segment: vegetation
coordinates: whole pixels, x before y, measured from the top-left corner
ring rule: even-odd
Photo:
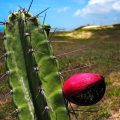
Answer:
[[[1,80],[6,76],[8,75],[9,79],[10,89],[2,96],[5,97],[7,96],[12,93],[15,110],[15,112],[18,116],[20,120],[62,120],[68,120],[68,116],[67,112],[66,103],[62,94],[61,85],[61,79],[59,75],[58,66],[58,64],[56,60],[51,47],[48,40],[49,35],[50,27],[49,25],[41,25],[36,16],[32,16],[32,15],[28,13],[30,12],[23,9],[21,9],[17,12],[11,14],[8,18],[8,22],[3,24],[5,24],[4,33],[4,43],[5,53],[3,53],[3,59],[5,59],[6,69],[7,67],[5,74],[1,75]]]
[[[59,57],[58,58],[60,65],[61,71],[63,71],[63,75],[64,79],[65,79],[77,72],[93,72],[102,74],[105,78],[106,84],[107,84],[107,88],[106,93],[104,97],[100,102],[95,105],[86,107],[80,106],[74,106],[77,111],[78,116],[79,120],[83,120],[83,119],[88,120],[92,120],[113,119],[120,119],[120,108],[119,110],[120,102],[120,93],[119,95],[120,87],[120,62],[119,64],[120,58],[120,27],[106,26],[103,27],[99,26],[101,27],[90,28],[88,29],[82,28],[69,32],[57,33],[53,39],[53,41],[59,41],[53,43],[54,50],[56,53],[56,55],[60,55],[64,53],[66,53],[66,55]],[[117,118],[114,118],[114,114],[116,114]],[[74,51],[72,53],[68,52],[70,51]],[[65,42],[67,43],[63,42],[62,41],[67,41]]]
[[[73,107],[79,120],[96,120],[109,119],[107,120],[117,119],[119,120],[120,108],[119,109],[120,103],[120,92],[119,94],[120,88],[120,62],[119,64],[120,58],[120,27],[114,27],[110,26],[112,27],[102,27],[94,29],[95,28],[87,29],[82,28],[69,32],[59,32],[55,34],[51,41],[55,54],[60,64],[60,70],[62,74],[61,75],[64,79],[65,80],[72,75],[77,72],[96,72],[102,74],[106,79],[107,88],[106,93],[104,97],[100,102],[95,105],[91,106],[79,106],[73,105]],[[3,109],[0,109],[0,118],[6,120],[12,120],[17,119],[14,111],[15,109],[11,98],[10,96],[1,101],[0,99],[0,107]],[[9,88],[8,84],[6,84],[7,80],[3,80],[5,81],[0,81],[1,91],[0,96],[8,90]],[[1,72],[5,71],[4,70],[3,63],[1,63]],[[74,120],[75,118],[73,113],[71,111],[71,118]]]

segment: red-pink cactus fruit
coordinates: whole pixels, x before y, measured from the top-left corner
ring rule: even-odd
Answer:
[[[105,88],[106,88],[104,77],[98,74],[92,73],[78,73],[72,76],[67,80],[64,83],[62,89],[64,97],[69,101],[75,104],[80,105],[91,105],[96,103],[101,100],[101,99],[103,96],[105,92]]]

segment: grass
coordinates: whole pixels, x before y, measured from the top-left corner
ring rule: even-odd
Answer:
[[[55,54],[56,55],[61,55],[65,53],[79,49],[79,51],[67,54],[64,56],[58,56],[57,58],[60,64],[60,69],[63,73],[62,75],[64,79],[65,80],[72,75],[77,72],[96,72],[101,74],[106,77],[105,78],[107,86],[106,92],[104,98],[99,102],[96,105],[84,107],[85,106],[77,106],[73,105],[74,109],[78,110],[79,108],[79,111],[77,111],[78,119],[81,120],[103,120],[107,119],[109,120],[116,112],[116,117],[119,113],[120,105],[120,68],[120,62],[119,64],[120,58],[120,28],[118,27],[113,28],[105,27],[107,28],[95,29],[80,29],[70,32],[56,33],[54,37],[52,39],[53,43],[52,44]],[[0,120],[17,120],[16,116],[14,115],[13,114],[15,109],[13,104],[12,101],[11,96],[10,96],[6,98],[6,103],[4,99],[4,101],[0,101],[1,102],[0,107]],[[9,87],[7,80],[6,82],[0,81],[0,96],[6,91],[10,88]],[[4,71],[3,63],[4,62],[0,63],[0,72]],[[72,115],[73,120],[75,120],[74,116]],[[0,41],[0,45],[2,45],[1,39]],[[89,38],[87,35],[89,31]],[[84,67],[88,65],[90,67]],[[11,113],[12,115],[10,118]],[[67,71],[70,70],[72,71]]]
[[[63,33],[57,33],[53,39],[53,41],[70,41],[63,46],[63,43],[59,43],[53,44],[54,50],[56,54],[60,54],[71,51],[73,50],[82,48],[82,50],[78,52],[71,54],[58,58],[60,65],[60,71],[65,71],[68,69],[78,68],[78,67],[82,69],[77,69],[73,71],[67,72],[64,73],[63,76],[65,80],[72,75],[77,72],[94,72],[102,74],[105,78],[107,86],[106,92],[104,98],[99,102],[96,105],[84,107],[82,106],[75,106],[74,105],[75,109],[80,109],[78,113],[78,119],[81,120],[99,120],[108,119],[113,116],[114,112],[119,116],[120,98],[120,68],[120,62],[119,64],[120,58],[120,28],[108,27],[109,28],[93,29],[79,29],[75,31]],[[84,68],[83,66],[86,66],[86,64],[93,64],[93,66]],[[90,37],[86,36],[87,31],[88,33],[92,35]],[[97,110],[93,112],[90,111],[93,110]],[[77,37],[74,36],[78,35],[77,36]],[[68,34],[71,33],[73,34]],[[82,38],[81,36],[82,33]]]

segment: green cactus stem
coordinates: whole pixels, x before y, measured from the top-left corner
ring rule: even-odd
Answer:
[[[15,105],[18,112],[19,119],[22,120],[67,120],[69,119],[65,101],[63,95],[62,96],[61,83],[61,79],[58,68],[59,68],[58,63],[55,57],[54,56],[53,51],[48,39],[50,29],[50,25],[41,25],[37,18],[33,16],[26,11],[22,9],[21,9],[17,11],[19,12],[12,13],[8,18],[8,24],[5,24],[4,33],[4,44],[7,56],[6,61],[7,68],[10,73],[9,79],[10,87],[12,88],[13,100]]]

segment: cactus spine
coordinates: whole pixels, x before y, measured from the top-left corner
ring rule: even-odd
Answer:
[[[18,111],[18,115],[20,120],[36,120],[34,119],[41,120],[69,120],[68,115],[64,99],[62,95],[61,84],[61,80],[58,69],[58,63],[56,59],[53,55],[54,55],[49,40],[48,42],[48,38],[50,27],[51,26],[44,25],[46,26],[42,26],[36,17],[33,16],[27,12],[23,9],[22,9],[17,12],[12,14],[8,17],[8,21],[5,25],[4,44],[7,55],[6,62],[7,67],[9,72],[10,72],[9,81],[11,88],[12,88],[13,100],[15,104]]]

